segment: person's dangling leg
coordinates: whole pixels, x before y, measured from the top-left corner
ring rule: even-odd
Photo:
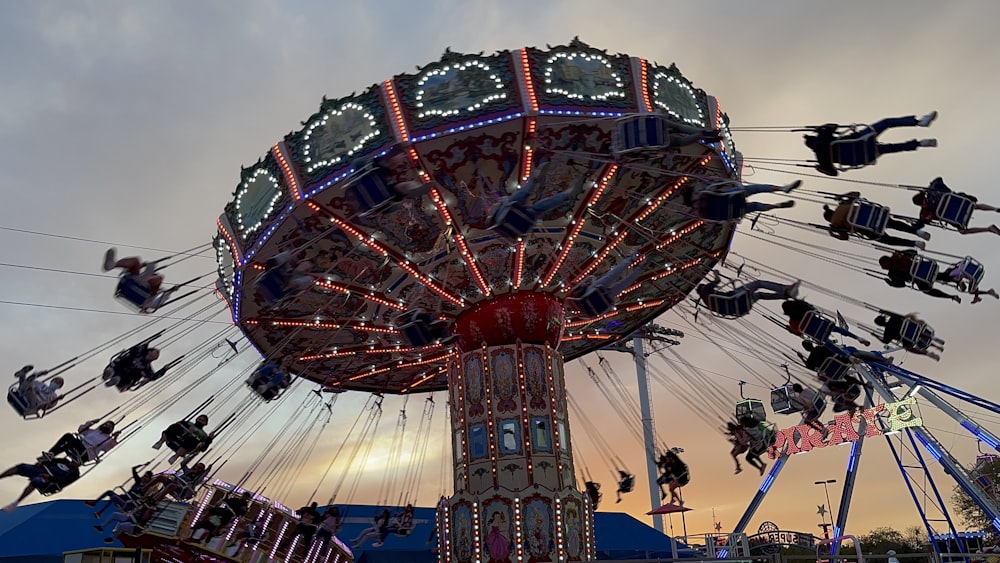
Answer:
[[[922,146],[932,146],[934,145],[925,144],[925,141],[919,141],[915,139],[900,143],[890,143],[886,144],[882,143],[877,143],[877,150],[879,156],[886,154],[915,151]]]
[[[835,325],[830,328],[832,333],[840,334],[846,337],[852,338],[856,340],[862,344],[866,346],[871,344],[870,341],[858,336],[846,329],[836,325]]]
[[[886,234],[884,234],[876,240],[881,243],[886,245],[907,248],[916,248],[922,250],[925,248],[925,244],[923,240],[915,241]]]
[[[759,194],[781,192],[787,193],[797,188],[801,185],[801,180],[796,180],[784,186],[780,186],[769,184],[746,184],[742,186],[742,191],[746,193],[747,197]]]
[[[795,206],[795,200],[788,200],[777,204],[768,204],[759,202],[747,201],[745,209],[745,213],[766,212],[776,209],[790,208]]]
[[[874,131],[876,135],[880,134],[886,130],[891,128],[908,127],[916,127],[921,123],[915,115],[891,118],[885,118],[869,126]]]
[[[535,192],[539,185],[539,179],[550,162],[546,160],[537,165],[532,171],[529,177],[521,187],[505,198],[507,203],[512,204],[525,204]]]
[[[627,269],[631,267],[633,263],[633,259],[626,259],[618,263],[607,272],[590,285],[595,286],[612,287],[613,285]]]
[[[639,266],[641,264],[636,264],[626,277],[614,283],[610,289],[610,293],[614,296],[616,296],[623,291],[633,285],[644,272]]]
[[[753,300],[781,300],[794,297],[797,293],[799,282],[787,285],[766,280],[755,280],[744,284],[742,289],[750,292]],[[759,293],[758,290],[766,290],[772,293]]]

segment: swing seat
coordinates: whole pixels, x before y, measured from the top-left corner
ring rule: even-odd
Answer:
[[[861,199],[857,199],[852,203],[848,214],[847,221],[853,231],[867,238],[876,239],[881,237],[885,232],[886,226],[890,217],[890,212],[887,207]]]
[[[912,347],[913,350],[924,352],[930,348],[935,336],[934,330],[930,327],[925,325],[924,329],[920,333]]]
[[[919,349],[919,343],[925,340],[924,332],[929,329],[925,321],[916,321],[909,318],[905,318],[900,329],[900,341],[905,348],[914,348]],[[933,338],[933,331],[931,331],[931,338]],[[929,344],[929,339],[926,340]]]
[[[420,320],[412,320],[399,326],[398,330],[406,341],[413,347],[421,347],[429,345],[434,339],[430,327],[427,323]]]
[[[751,417],[760,422],[766,421],[766,411],[763,402],[757,399],[745,399],[737,403],[735,409],[735,415],[738,421],[745,417]]]
[[[347,188],[347,193],[357,201],[361,208],[361,213],[369,213],[378,209],[389,203],[398,199],[397,195],[381,171],[376,169],[370,169]]]
[[[933,285],[936,279],[938,272],[938,265],[936,261],[920,256],[915,256],[912,262],[911,267],[910,274],[912,282],[916,284],[921,282],[927,285],[928,287]]]
[[[493,228],[507,239],[515,240],[522,237],[531,231],[534,227],[537,221],[538,215],[531,208],[518,203],[508,205],[500,204],[504,206],[494,218]]]
[[[699,217],[707,221],[720,222],[737,221],[745,215],[747,206],[746,193],[742,191],[705,191],[700,194],[701,206]]]
[[[935,215],[941,222],[959,229],[966,229],[976,204],[976,202],[963,194],[953,193],[949,192],[942,195],[935,211]]]
[[[641,157],[646,151],[654,152],[669,148],[670,121],[662,115],[641,115],[622,118],[617,120],[616,127],[612,137],[612,153],[616,157],[636,155]]]
[[[771,390],[770,401],[773,412],[777,414],[793,414],[801,411],[801,407],[792,399],[794,392],[790,383],[781,387],[778,387]]]
[[[878,155],[876,136],[875,131],[866,125],[855,125],[850,128],[846,137],[834,140],[830,144],[830,156],[835,168],[839,171],[844,171],[862,168],[876,162]]]
[[[748,315],[752,307],[753,301],[750,292],[737,290],[730,295],[723,295],[713,294],[709,296],[706,304],[710,311],[724,318],[736,318]]]
[[[800,324],[803,336],[821,344],[828,341],[835,325],[833,320],[823,316],[815,310],[811,310],[806,312]]]
[[[574,299],[576,304],[586,317],[595,317],[600,316],[612,310],[616,303],[615,296],[611,294],[610,290],[602,286],[588,288],[581,297]]]
[[[147,314],[155,312],[162,303],[158,303],[161,299],[157,298],[159,294],[151,294],[148,286],[139,281],[133,276],[126,274],[121,275],[113,297],[116,298],[138,313]]]
[[[985,269],[983,265],[972,257],[966,257],[959,263],[955,269],[958,270],[957,283],[959,290],[963,291],[972,292],[976,291],[985,274]]]
[[[39,418],[44,415],[44,411],[36,406],[30,391],[20,391],[18,388],[20,384],[16,383],[10,386],[7,396],[7,401],[15,411],[24,418]]]
[[[851,369],[851,365],[847,358],[842,356],[836,356],[825,359],[817,371],[819,376],[834,381],[843,379]]]

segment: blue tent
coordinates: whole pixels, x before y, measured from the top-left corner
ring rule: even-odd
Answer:
[[[0,513],[0,563],[61,563],[63,552],[99,547],[122,547],[119,542],[103,544],[104,536],[94,529],[93,509],[78,500],[58,500],[20,507],[12,513]],[[595,540],[599,559],[643,559],[671,557],[671,539],[625,513],[597,512]],[[431,508],[416,508],[414,512],[415,527],[407,537],[391,535],[377,548],[369,541],[354,551],[357,563],[386,563],[390,562],[435,563],[438,557],[431,551],[437,542],[431,536],[435,526],[435,510]],[[383,507],[369,505],[339,506],[344,522],[339,538],[348,545],[373,523],[373,518]],[[695,552],[678,543],[678,556],[695,557]]]
[[[104,536],[92,527],[99,522],[93,516],[94,509],[77,500],[57,500],[19,507],[13,513],[0,513],[0,563],[62,563],[62,552],[103,546],[114,547],[124,547],[117,541],[107,545],[103,541]]]

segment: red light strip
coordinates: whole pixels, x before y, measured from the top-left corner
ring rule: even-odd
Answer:
[[[646,283],[656,281],[674,274],[679,273],[702,263],[702,259],[698,258],[688,262],[678,267],[672,267],[638,282],[622,291],[619,296],[632,292],[644,285]],[[712,257],[717,257],[719,253],[715,253]]]
[[[525,130],[524,149],[522,154],[521,165],[522,174],[521,175],[521,182],[526,181],[530,174],[532,167],[533,153],[533,149],[530,143],[534,138],[534,134],[536,130],[537,120],[533,117],[527,119]]]
[[[667,186],[645,206],[621,223],[626,226],[630,224],[639,222],[647,217],[655,211],[682,185],[689,180],[685,175],[672,184]],[[597,257],[592,260],[585,269],[571,280],[570,285],[574,286],[593,271],[601,264],[611,251],[626,238],[628,231],[623,229],[613,240],[606,244]]]
[[[292,194],[296,200],[301,200],[301,194],[296,176],[294,172],[291,168],[286,159],[280,143],[276,143],[272,148],[272,152],[279,164],[281,168],[286,181],[292,188]]]
[[[527,48],[522,48],[520,51],[520,56],[524,79],[525,79],[525,86],[528,93],[531,111],[536,114],[539,108],[532,80]]]
[[[562,242],[561,249],[558,258],[549,269],[542,281],[542,286],[546,286],[550,283],[564,263],[578,235],[584,224],[584,219],[589,208],[599,199],[606,189],[609,182],[620,166],[611,164],[607,172],[599,183],[596,189],[592,190],[587,199],[586,205],[580,208],[574,218],[574,223],[570,231]]]
[[[614,317],[623,312],[629,313],[650,308],[657,307],[668,301],[667,299],[653,301],[646,303],[633,305],[610,312],[600,316],[580,321],[566,323],[564,328],[572,328],[585,325]]]
[[[385,354],[389,353],[396,354],[417,353],[432,352],[441,348],[442,344],[432,344],[421,347],[402,347],[372,348],[369,346],[356,346],[333,352],[300,357],[298,361],[313,361],[317,360],[351,356],[361,354]]]
[[[423,365],[449,359],[457,355],[454,351],[449,353],[424,360],[420,360],[407,363],[394,363],[392,365],[357,374],[347,378],[346,381],[353,381],[387,372],[392,370],[403,369],[409,367]]]
[[[653,107],[649,96],[648,83],[648,62],[644,59],[640,58],[639,61],[641,69],[641,79],[642,97],[646,112],[653,112]]]
[[[613,337],[609,335],[591,334],[585,334],[583,335],[562,338],[561,342],[573,341],[582,340],[608,340]]]
[[[406,393],[410,391],[414,388],[447,371],[447,368],[442,368],[437,371],[433,373],[429,374],[415,382],[402,389],[401,393]]]
[[[219,232],[223,235],[229,245],[232,254],[237,265],[242,265],[239,255],[239,250],[230,233],[224,227],[220,219],[217,219],[217,224]]]
[[[430,192],[431,198],[434,203],[446,226],[451,227],[453,238],[466,265],[473,275],[482,293],[487,297],[491,295],[491,289],[487,283],[477,263],[475,258],[467,244],[466,240],[458,227],[454,222],[446,203],[438,190],[435,186]]]
[[[326,330],[328,329],[337,330],[345,328],[349,328],[367,332],[396,335],[399,334],[398,330],[390,328],[381,327],[360,322],[361,323],[350,322],[341,324],[337,323],[320,321],[283,320],[261,319],[273,326],[284,327],[296,327],[322,329]],[[255,323],[261,321],[256,319]]]
[[[518,242],[515,251],[513,285],[514,289],[519,289],[522,281],[524,265],[524,255],[525,243],[523,240]]]
[[[419,281],[434,293],[460,307],[464,307],[464,301],[438,285],[418,270],[404,257],[367,236],[361,231],[337,216],[331,211],[313,201],[309,201],[305,204],[314,211],[324,213],[330,218],[332,222],[363,244],[386,257],[393,259],[398,267],[402,269]]]
[[[322,280],[315,280],[314,284],[321,287],[347,294],[356,294],[369,301],[389,307],[398,311],[406,311],[406,306],[391,300],[382,294],[377,294],[372,290],[367,289],[360,286],[354,286],[347,284]]]
[[[404,143],[409,143],[409,137],[408,130],[404,119],[396,91],[394,85],[391,80],[384,81],[384,88],[390,104],[400,140]]]

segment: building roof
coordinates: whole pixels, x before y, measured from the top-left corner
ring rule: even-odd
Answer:
[[[13,556],[54,555],[67,551],[105,546],[120,547],[122,543],[103,544],[103,535],[93,528],[97,522],[92,509],[79,500],[56,500],[21,507],[12,513],[0,513],[0,559]],[[625,513],[597,512],[595,537],[599,558],[670,557],[671,539]],[[438,560],[431,550],[437,543],[430,538],[435,526],[435,510],[431,508],[416,508],[414,512],[415,527],[410,535],[404,537],[391,534],[379,548],[373,547],[371,541],[354,551],[357,563],[379,563],[391,561],[432,562]],[[338,538],[348,545],[372,524],[372,519],[384,507],[369,505],[340,506],[344,526]],[[678,543],[679,556],[695,556],[694,552]]]

